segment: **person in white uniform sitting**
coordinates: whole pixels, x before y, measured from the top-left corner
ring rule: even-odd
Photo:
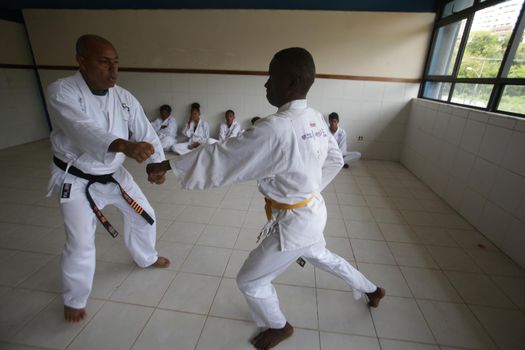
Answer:
[[[208,143],[222,142],[231,137],[236,137],[243,133],[242,132],[240,125],[235,119],[235,114],[233,110],[227,110],[225,113],[225,122],[221,123],[219,131],[219,139],[212,138],[208,139]]]
[[[86,305],[92,286],[96,260],[95,247],[95,234],[97,218],[114,238],[118,234],[100,210],[109,204],[116,206],[122,214],[124,221],[124,241],[135,263],[141,267],[167,267],[171,264],[168,259],[158,256],[155,246],[156,238],[156,222],[154,212],[148,201],[123,164],[127,155],[139,162],[163,161],[165,157],[159,139],[145,115],[141,106],[131,93],[116,85],[118,70],[118,55],[112,44],[104,38],[93,35],[82,35],[76,43],[76,58],[80,69],[75,75],[57,80],[47,88],[47,99],[53,130],[50,136],[54,156],[48,196],[57,191],[63,216],[66,239],[61,260],[63,288],[64,316],[67,322],[77,322],[86,318]],[[149,176],[149,181],[160,184],[164,181],[163,176]],[[130,131],[134,139],[128,140]]]
[[[356,298],[366,295],[370,306],[377,307],[386,290],[375,285],[345,260],[327,249],[323,233],[327,218],[327,209],[321,192],[340,171],[343,164],[342,155],[320,112],[308,107],[306,96],[315,78],[315,67],[313,59],[309,52],[302,48],[290,48],[277,52],[270,63],[268,80],[265,85],[267,100],[278,109],[276,113],[256,122],[253,128],[247,129],[241,136],[211,145],[205,145],[196,151],[175,159],[157,164],[148,164],[147,170],[150,175],[162,176],[171,168],[184,189],[203,189],[234,184],[257,179],[259,191],[265,196],[267,221],[261,232],[262,242],[248,256],[237,276],[237,284],[245,297],[257,326],[264,329],[250,341],[256,349],[270,349],[293,334],[293,327],[288,323],[279,306],[279,302],[272,281],[298,259],[304,264],[303,257],[316,267],[340,277],[351,287]]]
[[[207,122],[201,119],[200,114],[200,104],[195,102],[191,104],[190,116],[188,121],[182,133],[188,138],[188,141],[180,143],[176,143],[172,148],[173,152],[181,155],[185,154],[198,147],[202,144],[207,144],[209,137],[209,126]]]
[[[329,113],[329,125],[330,131],[336,140],[339,147],[343,155],[344,163],[344,168],[348,168],[350,163],[357,160],[361,159],[361,153],[356,151],[348,152],[347,149],[347,138],[346,133],[344,129],[338,127],[339,121],[339,115],[335,112]]]
[[[177,123],[175,119],[171,115],[172,108],[166,104],[160,107],[160,117],[151,122],[151,123],[159,138],[163,149],[165,151],[171,150],[176,141],[177,131]]]
[[[233,137],[237,137],[241,132],[241,128],[239,123],[235,119],[235,114],[233,110],[229,110],[225,112],[225,122],[222,123],[220,127],[219,141],[222,142],[229,138]]]

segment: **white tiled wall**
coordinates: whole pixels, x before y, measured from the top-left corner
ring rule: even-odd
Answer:
[[[2,126],[0,129],[0,149],[42,139],[48,137],[49,131],[44,110],[44,106],[41,98],[35,73],[32,69],[20,69],[0,68],[0,121]]]
[[[418,99],[412,101],[405,143],[401,155],[401,161],[406,166],[457,210],[472,224],[518,263],[525,267],[525,120]]]
[[[349,149],[362,151],[364,157],[370,159],[399,160],[407,123],[409,101],[417,95],[419,84],[321,79],[317,79],[308,96],[310,105],[326,115],[331,112],[338,112],[341,118],[341,126],[347,131]],[[166,103],[172,106],[174,115],[179,123],[179,128],[187,121],[189,104],[196,101],[200,103],[203,117],[209,122],[212,136],[218,133],[218,128],[224,117],[224,112],[228,109],[233,109],[243,128],[248,128],[250,119],[256,115],[265,116],[277,110],[266,101],[264,84],[268,77],[261,76],[147,73],[137,73],[121,72],[119,76],[119,84],[133,93],[140,101],[150,119],[157,116],[159,106]],[[40,70],[41,78],[44,86],[61,77],[72,74],[72,71],[62,71]],[[357,143],[357,136],[364,136],[364,142]]]

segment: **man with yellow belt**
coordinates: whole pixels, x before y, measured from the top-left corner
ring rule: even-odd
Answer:
[[[301,48],[290,48],[278,52],[272,59],[269,70],[269,78],[265,85],[268,102],[279,108],[276,113],[258,121],[256,125],[237,138],[228,139],[225,143],[204,146],[197,151],[169,161],[147,165],[150,176],[161,176],[171,168],[185,189],[204,189],[257,179],[259,190],[266,198],[266,210],[268,221],[261,233],[263,240],[259,246],[251,252],[237,276],[237,283],[248,303],[257,326],[264,329],[250,341],[258,349],[270,349],[293,334],[293,329],[281,312],[275,289],[271,282],[298,258],[303,257],[316,267],[340,277],[352,287],[355,297],[368,296],[370,306],[376,307],[385,293],[384,288],[378,288],[342,258],[326,249],[323,233],[327,217],[326,207],[321,192],[343,167],[342,155],[335,140],[327,128],[321,113],[307,106],[306,95],[315,78],[315,67],[313,59],[309,52]]]

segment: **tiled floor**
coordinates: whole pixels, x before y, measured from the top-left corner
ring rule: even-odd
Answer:
[[[0,203],[0,349],[178,349],[214,350],[251,349],[247,339],[256,331],[245,302],[235,284],[235,275],[250,249],[254,248],[258,230],[264,222],[263,204],[254,182],[201,192],[181,191],[172,175],[162,187],[147,184],[143,166],[128,162],[128,166],[154,206],[158,219],[158,251],[174,260],[171,269],[139,269],[134,266],[120,238],[114,240],[100,228],[97,234],[97,268],[93,291],[88,306],[89,319],[79,324],[63,323],[58,261],[64,237],[60,213],[55,200],[44,198],[50,162],[49,141],[42,141],[1,151]],[[329,220],[325,234],[329,248],[348,259],[376,283],[385,287],[388,294],[378,309],[370,310],[363,301],[354,301],[350,289],[341,281],[308,265],[301,269],[296,263],[275,281],[284,312],[296,329],[294,336],[277,349],[369,350],[525,349],[525,271],[508,259],[400,164],[380,161],[360,161],[348,169],[344,169],[324,193],[329,212]],[[116,210],[108,208],[104,211],[121,227]]]

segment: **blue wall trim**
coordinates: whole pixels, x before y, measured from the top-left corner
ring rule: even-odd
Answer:
[[[390,0],[305,0],[301,1],[293,0],[223,0],[219,1],[209,0],[137,0],[133,1],[105,0],[78,1],[64,0],[23,0],[15,1],[9,0],[0,5],[3,8],[13,9],[34,8],[67,9],[293,9],[316,10],[363,11],[410,12],[435,12],[438,0],[400,0],[396,1]]]

